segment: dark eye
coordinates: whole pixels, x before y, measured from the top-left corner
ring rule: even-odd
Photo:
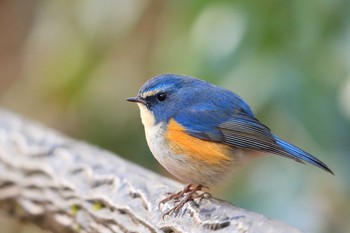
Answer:
[[[164,101],[166,98],[167,97],[165,93],[160,93],[156,94],[156,97],[158,101]]]

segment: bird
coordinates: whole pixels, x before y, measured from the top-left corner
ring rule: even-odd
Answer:
[[[126,100],[138,104],[148,146],[154,156],[165,169],[181,181],[188,184],[181,191],[171,194],[159,202],[159,206],[173,199],[176,200],[175,206],[165,213],[162,218],[173,213],[177,214],[186,203],[197,198],[201,199],[209,194],[208,192],[202,192],[202,188],[207,188],[230,179],[236,169],[253,159],[269,153],[288,158],[300,163],[309,163],[334,175],[332,170],[324,163],[307,152],[281,139],[271,132],[269,128],[257,119],[248,105],[241,97],[229,90],[193,77],[174,74],[162,74],[147,81],[140,89],[136,97],[127,98]]]

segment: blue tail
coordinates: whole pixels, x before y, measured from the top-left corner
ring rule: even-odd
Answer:
[[[300,162],[304,161],[311,164],[316,166],[334,175],[334,174],[330,168],[324,163],[308,153],[292,145],[281,139],[276,136],[274,136],[275,139],[278,146],[283,149],[283,151],[287,154],[283,156],[289,157],[295,160]]]

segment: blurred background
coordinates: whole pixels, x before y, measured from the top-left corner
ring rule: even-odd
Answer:
[[[251,1],[197,0],[193,1],[147,0],[24,1],[16,0],[1,0],[0,8],[0,106],[54,128],[74,138],[83,140],[114,152],[131,161],[166,176],[170,176],[155,160],[147,147],[137,106],[124,101],[128,97],[135,96],[140,86],[150,77],[164,73],[174,73],[195,76],[234,91],[247,101],[259,119],[281,137],[313,154],[326,163],[334,171],[335,177],[310,165],[304,166],[277,156],[270,156],[250,164],[237,173],[230,184],[213,189],[215,196],[228,200],[236,205],[295,226],[306,232],[350,232],[350,12],[350,0],[305,0],[285,1],[279,0]]]

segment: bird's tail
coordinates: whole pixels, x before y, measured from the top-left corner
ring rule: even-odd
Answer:
[[[277,144],[283,151],[283,152],[287,154],[283,156],[285,156],[300,162],[304,161],[311,164],[316,166],[332,174],[334,174],[330,168],[324,163],[310,154],[285,141],[281,139],[276,136],[274,136]]]

